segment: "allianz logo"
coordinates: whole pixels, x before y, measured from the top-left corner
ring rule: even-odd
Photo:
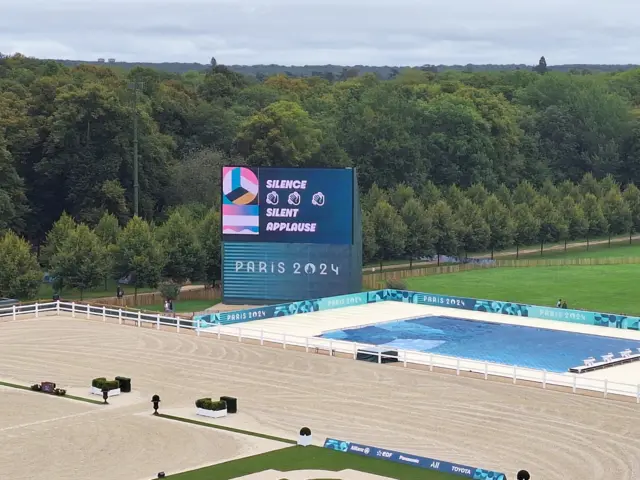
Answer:
[[[370,452],[370,448],[366,447],[366,448],[355,445],[350,445],[350,450],[356,452],[363,453],[367,456]]]

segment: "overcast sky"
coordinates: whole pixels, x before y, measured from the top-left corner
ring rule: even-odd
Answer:
[[[0,0],[0,53],[19,52],[34,57],[85,60],[112,57],[122,61],[181,62],[207,63],[213,55],[222,64],[344,64],[393,65],[513,63],[534,64],[544,54],[549,64],[577,63],[640,64],[640,0],[267,0]]]

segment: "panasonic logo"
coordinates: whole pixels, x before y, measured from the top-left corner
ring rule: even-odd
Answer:
[[[408,457],[401,455],[399,457],[400,460],[405,461],[410,463],[419,464],[419,460],[415,458]]]

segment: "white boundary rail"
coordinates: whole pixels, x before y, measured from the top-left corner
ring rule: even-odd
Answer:
[[[383,349],[397,351],[397,355],[385,355],[379,346],[315,337],[305,337],[248,328],[236,324],[227,326],[219,325],[204,329],[197,329],[191,320],[159,314],[145,313],[141,311],[71,302],[58,301],[49,303],[18,305],[0,308],[0,317],[11,317],[15,320],[24,315],[38,318],[41,314],[69,314],[73,317],[100,317],[106,322],[107,318],[118,319],[118,324],[131,323],[138,327],[146,326],[158,329],[162,326],[175,328],[178,333],[181,329],[194,330],[196,335],[217,338],[236,338],[238,342],[250,340],[264,344],[278,345],[285,349],[292,347],[314,353],[319,353],[356,359],[358,352],[376,356],[381,365],[386,359],[390,359],[403,366],[420,365],[432,371],[436,368],[440,369],[455,370],[457,376],[462,372],[473,372],[486,380],[490,377],[499,377],[510,380],[514,384],[521,382],[531,382],[540,384],[544,390],[550,385],[568,388],[574,393],[579,391],[600,392],[605,399],[610,395],[621,395],[627,397],[635,397],[636,403],[640,403],[640,384],[633,385],[585,377],[577,374],[550,372],[517,366],[445,356],[410,350]]]

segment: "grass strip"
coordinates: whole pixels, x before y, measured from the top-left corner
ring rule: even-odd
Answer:
[[[75,401],[79,401],[92,404],[99,405],[104,405],[104,402],[87,398],[80,397],[67,394],[63,396],[59,396],[57,397],[70,399]],[[41,394],[44,392],[37,392],[32,390],[31,387],[9,383],[8,382],[0,381],[0,386],[33,392],[33,393],[37,393]],[[52,396],[58,396],[56,395],[46,394]]]
[[[459,480],[460,476],[419,468],[415,466],[401,464],[378,458],[365,457],[350,453],[341,452],[316,446],[301,447],[297,446],[292,446],[260,454],[242,458],[187,472],[167,476],[173,480],[227,480],[273,469],[284,473],[273,479],[288,478],[286,473],[301,470],[321,470],[333,472],[349,469],[401,480]],[[332,474],[328,473],[319,478],[333,478]]]
[[[200,426],[207,427],[230,432],[240,434],[246,435],[293,445],[297,445],[296,441],[275,436],[234,428],[190,419],[182,417],[158,413],[158,416],[162,418]]]

